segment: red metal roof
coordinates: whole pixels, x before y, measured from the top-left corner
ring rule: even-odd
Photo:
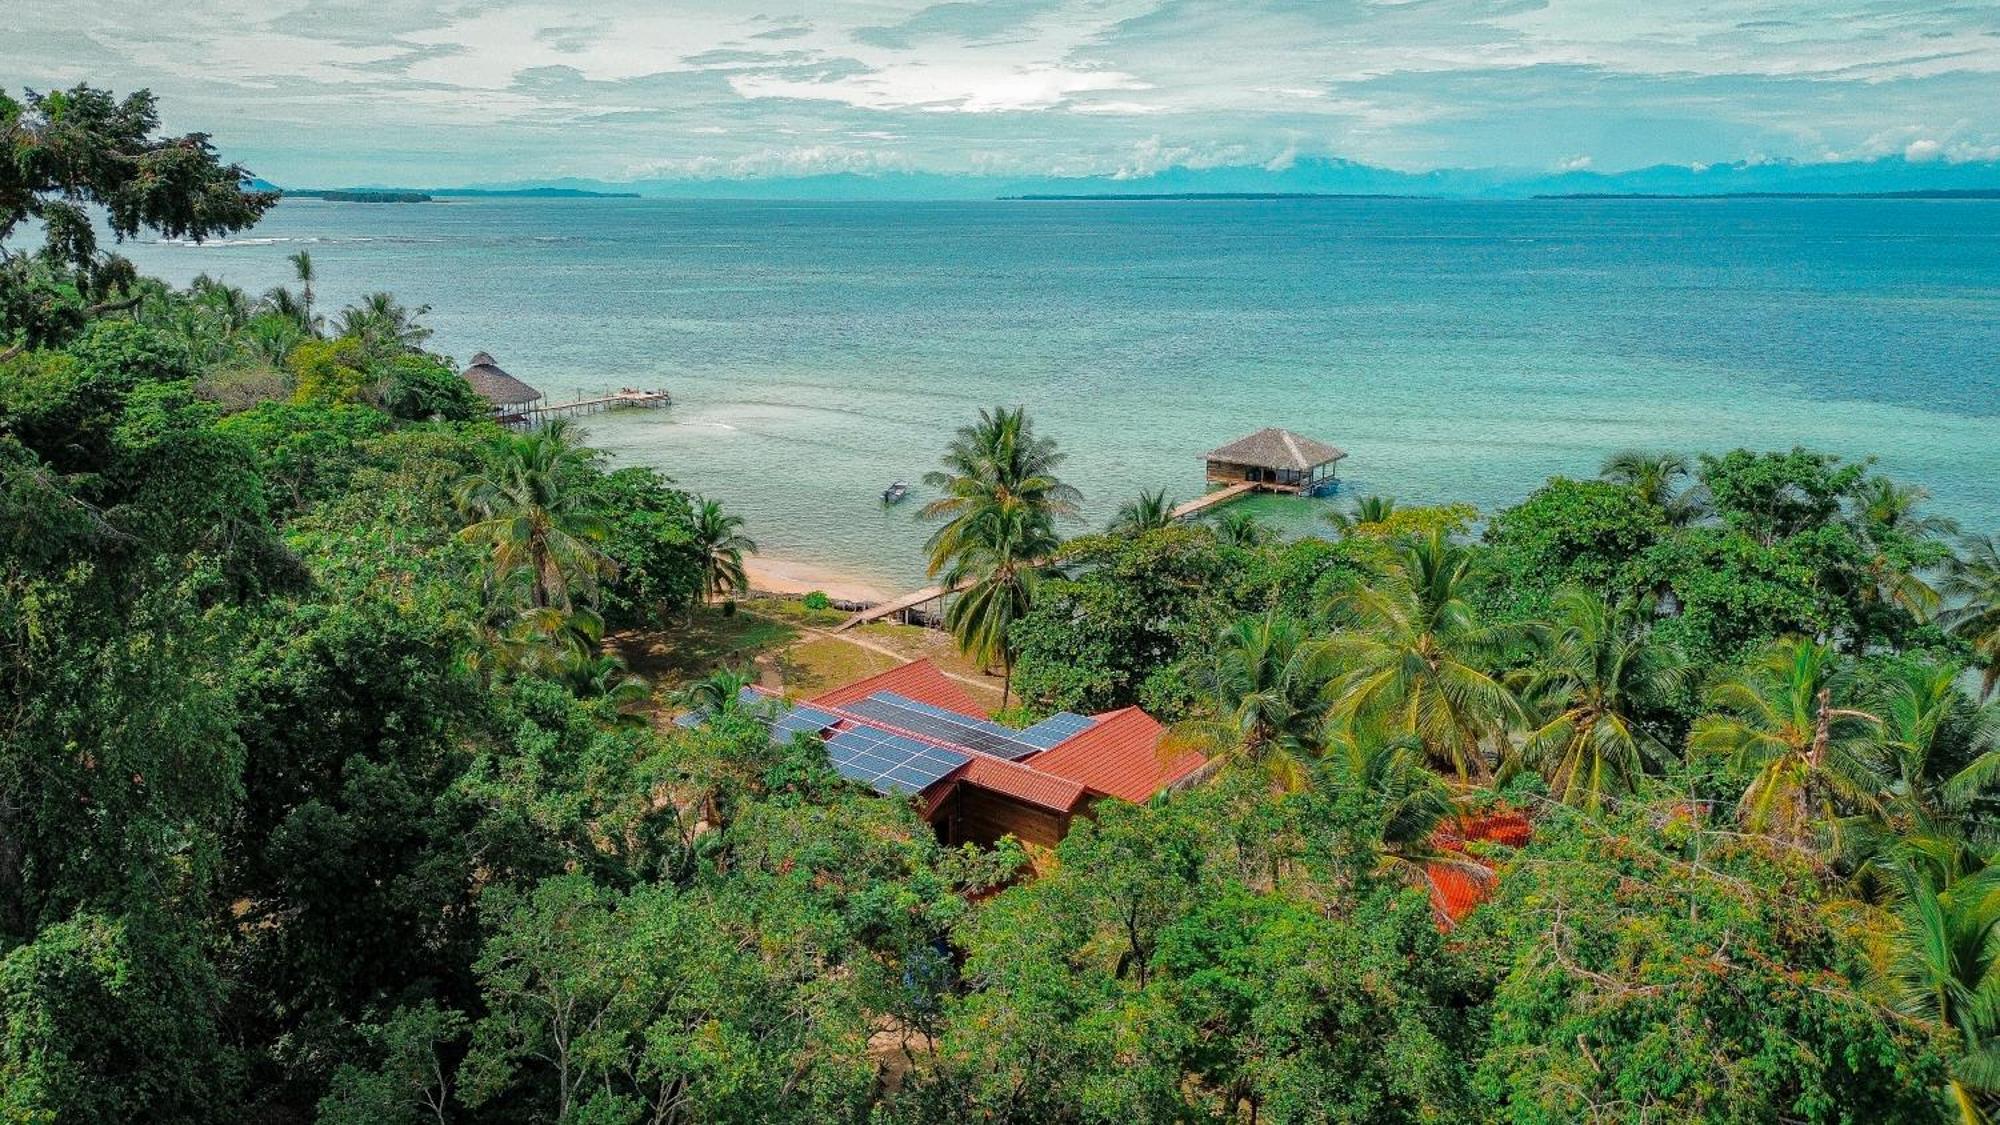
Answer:
[[[1136,706],[1101,715],[1092,727],[1025,761],[1035,771],[1074,780],[1094,792],[1142,803],[1166,787],[1203,767],[1205,758],[1191,751],[1163,761],[1159,750],[1164,727]]]
[[[1433,862],[1426,865],[1426,880],[1432,905],[1442,928],[1449,928],[1490,897],[1498,880],[1485,861],[1475,859],[1476,868],[1460,864]],[[1514,847],[1524,846],[1531,840],[1532,828],[1526,817],[1516,811],[1502,809],[1475,816],[1464,816],[1439,828],[1431,838],[1436,847],[1463,854],[1468,841],[1499,843]]]
[[[1475,907],[1490,897],[1495,881],[1493,874],[1482,867],[1472,868],[1432,861],[1425,866],[1430,901],[1442,927],[1447,928],[1461,920]]]
[[[1071,812],[1086,796],[1086,787],[1081,783],[1043,772],[1026,765],[988,756],[974,754],[971,762],[956,776],[962,781],[1058,812]]]
[[[927,660],[918,660],[824,693],[807,701],[814,706],[840,708],[885,690],[970,717],[987,718],[989,713],[977,704],[961,685],[951,679]]]

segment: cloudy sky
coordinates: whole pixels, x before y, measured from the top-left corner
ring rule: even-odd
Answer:
[[[1174,166],[1272,165],[1325,155],[1407,170],[1491,166],[1546,170],[1775,159],[1824,161],[1896,156],[1940,163],[2000,159],[2000,0],[987,0],[931,4],[852,0],[594,0],[5,0],[10,28],[0,39],[0,80],[37,88],[82,81],[158,92],[172,128],[211,130],[226,153],[281,184],[433,184],[566,177],[703,179],[859,171],[1136,176]]]

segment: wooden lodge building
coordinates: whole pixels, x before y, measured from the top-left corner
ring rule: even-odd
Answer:
[[[1206,453],[1206,474],[1209,484],[1227,487],[1250,483],[1260,490],[1317,495],[1336,481],[1336,463],[1348,455],[1340,448],[1273,426],[1258,431]]]
[[[793,705],[762,689],[745,689],[745,702],[761,708],[776,741],[807,732],[821,738],[835,770],[884,794],[909,796],[946,845],[991,845],[1009,834],[1027,844],[1052,847],[1101,799],[1144,802],[1162,790],[1189,784],[1202,774],[1207,760],[1192,752],[1161,760],[1162,725],[1134,706],[1091,717],[1063,712],[1022,730],[995,724],[963,687],[921,659]],[[704,717],[691,714],[680,721],[692,725]]]
[[[1090,716],[1062,712],[1024,730],[994,724],[963,687],[921,659],[794,704],[763,688],[745,687],[740,701],[768,726],[775,742],[810,733],[820,739],[835,771],[886,796],[908,797],[946,845],[993,845],[1006,835],[1037,847],[1052,848],[1103,799],[1145,802],[1160,792],[1192,785],[1207,775],[1210,763],[1196,752],[1162,758],[1163,726],[1136,706]],[[1423,865],[1423,878],[1437,925],[1447,930],[1493,894],[1496,864],[1467,845],[1525,846],[1532,827],[1520,813],[1499,808],[1450,820],[1431,836],[1438,856]],[[674,720],[683,727],[700,725],[708,715],[695,711]]]

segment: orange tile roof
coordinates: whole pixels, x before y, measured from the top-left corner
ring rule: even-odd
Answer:
[[[970,717],[987,718],[989,713],[977,704],[962,686],[947,676],[927,660],[917,660],[824,693],[807,701],[814,706],[839,708],[886,690]]]
[[[1188,752],[1163,762],[1158,751],[1164,726],[1135,706],[1098,716],[1094,726],[1025,761],[1035,771],[1074,780],[1094,792],[1143,803],[1162,789],[1194,772],[1206,763],[1199,753]]]

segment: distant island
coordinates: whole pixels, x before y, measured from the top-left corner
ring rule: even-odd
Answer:
[[[427,193],[412,191],[346,190],[327,190],[305,189],[283,191],[284,195],[297,198],[314,198],[327,201],[369,203],[420,203],[435,202],[434,197]]]
[[[1539,200],[1660,199],[1954,199],[1987,200],[2000,199],[2000,189],[1927,189],[1917,190],[1862,192],[1761,191],[1707,193],[1642,193],[1620,192],[1558,193],[1539,194],[1532,197]]]

